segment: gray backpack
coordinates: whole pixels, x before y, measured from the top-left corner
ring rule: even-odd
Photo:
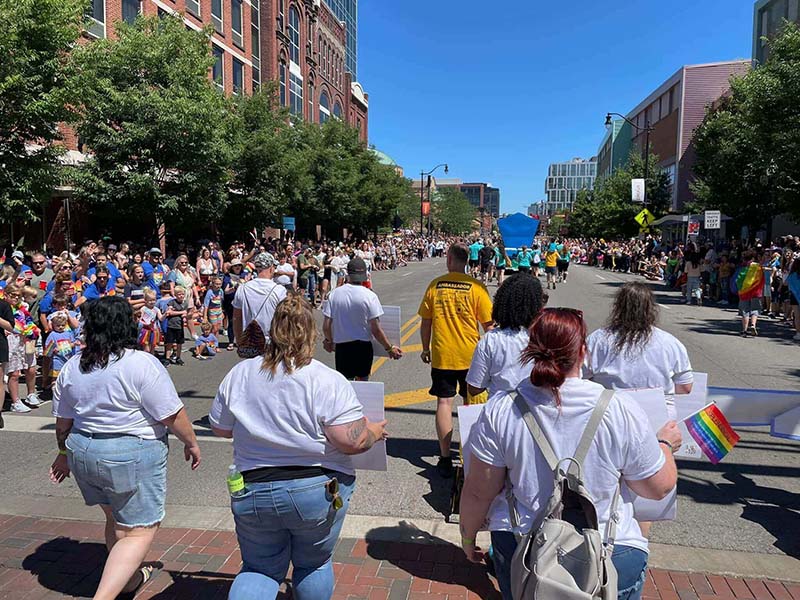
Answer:
[[[601,538],[597,514],[593,501],[581,478],[581,468],[597,430],[614,392],[606,389],[601,395],[585,429],[573,457],[558,459],[525,400],[518,393],[514,399],[536,444],[554,473],[555,481],[553,493],[542,516],[535,521],[529,533],[517,537],[518,545],[511,564],[512,596],[516,600],[615,600],[617,596],[617,574],[611,559],[618,516],[616,509],[619,493],[618,486],[611,505],[611,516],[606,527],[605,535]],[[512,524],[515,530],[519,528],[519,516],[510,481],[506,487]]]

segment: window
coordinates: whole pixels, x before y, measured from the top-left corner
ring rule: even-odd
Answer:
[[[243,48],[244,44],[242,32],[243,27],[242,0],[231,0],[231,19],[232,39],[234,44],[239,48]]]
[[[285,24],[284,0],[278,0],[278,16],[277,20],[278,30],[282,33],[284,32]]]
[[[290,89],[289,87],[290,112],[293,114],[302,116],[304,108],[303,103],[303,83],[302,78],[290,72]]]
[[[233,65],[232,70],[232,80],[234,93],[238,94],[244,92],[244,64],[235,57],[232,62]]]
[[[92,0],[91,5],[88,10],[88,16],[90,19],[87,29],[91,35],[102,38],[105,37],[105,4],[104,0]]]
[[[337,100],[334,106],[333,114],[337,119],[341,119],[342,113],[342,109],[340,104]]]
[[[323,90],[320,98],[319,113],[319,120],[320,124],[324,124],[330,117],[330,109],[329,98],[327,92]]]
[[[212,51],[215,61],[215,62],[212,68],[212,77],[214,82],[220,90],[224,89],[224,54],[223,50],[215,45],[212,45]]]
[[[309,122],[315,122],[314,113],[315,93],[314,95],[315,88],[313,82],[309,82],[308,89],[308,118]]]
[[[200,7],[200,0],[186,0],[186,8],[189,13],[198,18],[200,18],[201,14]]]
[[[252,80],[253,86],[252,88],[254,92],[259,89],[261,84],[260,77],[260,7],[259,0],[251,0],[251,38],[252,70]]]
[[[300,63],[300,20],[298,10],[293,6],[291,5],[289,15],[289,28],[290,50],[290,60],[298,64]]]
[[[125,22],[132,25],[135,21],[139,14],[140,6],[139,0],[122,0],[122,17]]]
[[[787,18],[791,21],[797,22],[800,17],[800,0],[790,0],[788,10],[788,14]]]
[[[215,30],[219,33],[223,33],[224,29],[223,24],[223,11],[222,0],[212,0],[211,5],[211,13],[213,25]],[[237,0],[233,0],[234,5]]]
[[[281,60],[279,66],[279,94],[280,102],[281,106],[286,106],[287,92],[287,76],[286,72],[287,68],[284,60]]]

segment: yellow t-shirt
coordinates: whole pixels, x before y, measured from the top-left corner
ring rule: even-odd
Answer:
[[[558,251],[546,252],[545,263],[546,267],[557,267],[557,261],[559,257]]]
[[[449,273],[434,280],[429,284],[418,311],[420,318],[432,320],[431,359],[433,368],[448,370],[465,370],[469,368],[474,351],[480,338],[480,324],[491,322],[492,304],[487,288],[481,283],[466,274]]]

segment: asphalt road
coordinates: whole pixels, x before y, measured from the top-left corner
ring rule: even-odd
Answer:
[[[651,538],[656,542],[701,548],[722,549],[800,557],[800,443],[771,438],[765,430],[743,430],[741,443],[719,466],[704,462],[681,462],[677,521],[656,524]],[[426,283],[444,271],[444,260],[432,260],[395,271],[375,273],[375,289],[384,304],[401,306],[406,356],[399,361],[377,362],[373,380],[384,382],[391,439],[388,443],[389,472],[361,472],[351,509],[352,514],[441,519],[448,505],[450,482],[439,479],[433,468],[438,450],[433,422],[434,404],[426,394],[429,383],[428,369],[419,361],[418,319],[413,318]],[[739,339],[735,310],[682,305],[677,294],[655,287],[661,307],[661,326],[679,337],[687,347],[695,370],[709,372],[709,384],[751,388],[797,389],[800,372],[800,345],[792,342],[790,329],[767,321],[760,325],[761,338]],[[47,482],[46,473],[54,454],[48,405],[26,416],[10,416],[0,438],[4,477],[0,478],[0,497],[26,497],[34,514],[37,498],[47,496],[79,498],[79,492],[71,479],[58,487]],[[190,506],[228,506],[224,477],[232,455],[229,443],[209,437],[208,430],[199,425],[204,462],[199,473],[190,473],[178,451],[171,454],[168,504]],[[591,331],[605,321],[614,291],[633,276],[614,274],[592,268],[572,266],[569,282],[550,292],[550,305],[582,308]],[[170,367],[177,388],[193,419],[201,419],[207,412],[219,382],[236,360],[233,353],[224,353],[210,362],[187,360],[186,367]],[[318,358],[332,365],[332,357],[319,350]]]

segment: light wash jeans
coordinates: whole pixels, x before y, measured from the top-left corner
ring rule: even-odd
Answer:
[[[691,303],[692,299],[696,299],[700,300],[702,298],[701,287],[701,277],[690,276],[687,277],[686,292],[686,297],[687,303]]]
[[[647,558],[647,553],[637,548],[620,545],[616,545],[613,550],[612,561],[617,571],[618,579],[618,600],[640,600],[646,576]],[[513,533],[506,531],[493,531],[491,535],[495,572],[500,588],[503,600],[512,600],[511,589],[511,562],[517,543]]]
[[[247,484],[245,495],[230,499],[243,563],[241,574],[236,577],[229,594],[229,600],[273,600],[277,595],[279,586],[286,576],[291,561],[293,566],[292,587],[295,600],[328,600],[333,593],[334,577],[331,559],[355,485],[355,477],[338,473],[339,493],[344,503],[343,508],[337,511],[332,508],[332,498],[325,488],[331,477],[325,476],[277,482]]]

